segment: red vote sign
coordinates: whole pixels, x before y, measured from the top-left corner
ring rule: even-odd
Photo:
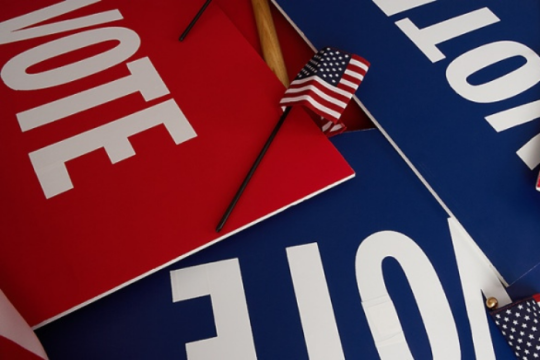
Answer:
[[[8,1],[0,16],[0,92],[2,121],[0,135],[2,173],[0,187],[0,287],[31,325],[43,323],[81,306],[189,254],[353,176],[354,172],[303,110],[294,108],[222,233],[218,236],[214,228],[280,115],[279,101],[285,89],[217,5],[210,6],[185,42],[178,42],[178,37],[200,5],[175,1],[82,0],[66,1],[39,1],[26,2]]]

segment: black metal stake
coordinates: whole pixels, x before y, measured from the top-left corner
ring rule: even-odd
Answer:
[[[191,29],[198,20],[204,11],[205,11],[209,4],[210,4],[211,0],[207,0],[193,19],[187,27],[182,34],[179,39],[179,41],[183,41],[190,31]]]
[[[271,144],[281,127],[291,108],[292,107],[286,107],[278,122],[270,135],[265,144],[251,168],[224,214],[219,223],[216,229],[216,232],[220,232],[233,210],[235,206],[245,189]]]

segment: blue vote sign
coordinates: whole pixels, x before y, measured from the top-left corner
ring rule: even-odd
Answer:
[[[468,231],[506,280],[512,283],[540,262],[540,194],[534,189],[540,162],[540,63],[540,3],[536,0],[511,1],[481,0],[460,1],[440,0],[274,0],[317,48],[330,45],[359,54],[371,62],[371,67],[357,95],[379,126],[383,128]]]
[[[211,247],[189,257],[37,330],[38,335],[51,359],[171,359],[204,360],[215,359],[254,360],[431,359],[513,359],[513,354],[487,316],[483,296],[496,296],[502,305],[511,301],[486,260],[477,252],[470,237],[456,219],[450,217],[377,130],[340,135],[334,142],[359,175],[354,179]]]

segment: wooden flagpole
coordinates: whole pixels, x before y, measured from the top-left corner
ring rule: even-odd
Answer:
[[[285,64],[273,20],[268,0],[252,0],[252,4],[259,35],[263,56],[267,64],[280,80],[286,88],[289,86],[289,80]]]

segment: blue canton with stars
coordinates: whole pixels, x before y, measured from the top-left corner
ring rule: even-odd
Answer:
[[[304,67],[297,76],[296,79],[301,79],[316,75],[321,79],[334,86],[337,86],[345,71],[350,60],[350,55],[344,52],[330,48],[324,48],[315,55]]]
[[[540,307],[534,298],[532,298],[508,306],[496,311],[491,314],[497,325],[514,351],[517,358],[523,360],[540,359]]]

